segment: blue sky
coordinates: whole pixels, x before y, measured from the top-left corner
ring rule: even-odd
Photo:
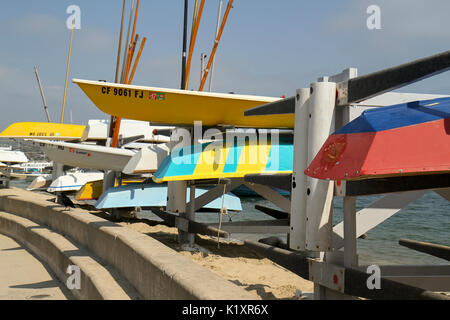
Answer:
[[[447,50],[450,37],[450,21],[447,16],[450,11],[450,1],[442,0],[419,1],[403,0],[343,0],[339,1],[265,0],[235,0],[217,54],[213,91],[272,96],[293,95],[296,88],[305,87],[321,76],[338,73],[348,67],[358,67],[360,75]],[[67,7],[74,4],[81,8],[81,30],[75,31],[70,78],[113,81],[119,36],[122,0],[78,0],[43,0],[37,1],[18,0],[0,2],[0,105],[1,111],[0,130],[17,121],[46,121],[33,67],[38,66],[52,120],[59,120],[62,104],[70,31],[66,29]],[[136,32],[148,38],[133,84],[179,89],[180,81],[183,12],[184,0],[141,0],[141,8]],[[210,53],[213,45],[219,0],[207,0],[194,56],[189,89],[198,89],[200,69],[200,52]],[[85,124],[88,119],[105,119],[109,117],[97,109],[75,84],[70,83],[67,100],[66,121],[70,122],[70,112],[74,123]],[[446,73],[402,89],[406,92],[435,93],[450,94],[450,73]],[[369,30],[366,26],[367,6],[377,4],[381,9],[382,30]],[[195,0],[190,0],[190,21]]]

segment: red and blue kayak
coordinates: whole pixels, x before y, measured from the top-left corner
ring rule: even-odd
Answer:
[[[405,175],[436,174],[450,172],[450,97],[413,102],[369,110],[330,136],[305,172],[308,176],[319,179],[346,180]]]

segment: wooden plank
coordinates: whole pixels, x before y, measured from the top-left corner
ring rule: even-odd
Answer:
[[[256,209],[276,219],[288,219],[289,217],[289,213],[281,211],[275,209],[260,205],[255,205],[255,209]]]
[[[345,82],[347,89],[348,95],[344,101],[340,91],[338,98],[338,105],[344,105],[350,103],[356,103],[386,92],[391,91],[438,74],[446,71],[450,69],[450,51],[446,51],[435,55],[420,59],[390,68],[351,79]]]
[[[213,227],[197,222],[182,218],[176,215],[168,213],[159,209],[151,208],[151,211],[156,215],[162,219],[171,227],[175,227],[179,228],[188,233],[199,234],[211,236],[215,237],[219,236],[224,238],[228,238],[229,234],[223,230],[219,230]]]
[[[450,261],[450,247],[448,246],[435,244],[426,242],[422,242],[413,240],[405,239],[400,239],[399,244],[408,248],[434,256],[445,260]]]
[[[287,212],[290,212],[290,209],[291,203],[289,199],[283,196],[279,193],[273,189],[269,187],[257,184],[253,184],[251,183],[245,182],[245,186],[246,186],[257,193],[273,203],[282,209]]]
[[[345,269],[344,278],[345,276],[344,293],[350,295],[369,299],[388,300],[450,300],[450,298],[444,295],[436,293],[423,289],[411,286],[387,279],[383,277],[380,278],[380,289],[369,289],[367,285],[367,280],[370,275],[364,272],[354,269]]]
[[[289,231],[289,220],[285,219],[280,219],[276,220],[271,220],[249,221],[223,222],[222,222],[221,226],[221,230],[224,230],[230,233],[267,234],[287,234]],[[210,224],[208,225],[217,228],[219,227],[219,223]]]
[[[245,241],[244,245],[250,249],[279,265],[283,267],[305,279],[309,280],[309,264],[306,255],[278,248],[261,243],[258,243],[250,241]]]
[[[295,97],[290,97],[285,99],[269,103],[262,106],[256,107],[245,111],[244,115],[247,116],[269,115],[280,114],[291,114],[295,113]]]
[[[276,188],[283,190],[290,191],[292,182],[292,173],[287,173],[271,174],[249,174],[244,176],[244,181],[257,184],[264,185]]]
[[[344,191],[337,195],[354,196],[362,196],[398,192],[445,188],[450,188],[450,174],[427,174],[427,175],[393,177],[368,179],[357,181],[346,181],[345,184]],[[339,192],[339,187],[337,187],[337,191]]]

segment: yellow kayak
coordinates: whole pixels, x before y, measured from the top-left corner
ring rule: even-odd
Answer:
[[[64,124],[56,123],[23,122],[12,124],[0,134],[0,138],[32,139],[47,139],[65,141],[76,140],[80,140],[86,127],[81,125]]]
[[[279,98],[243,95],[212,93],[127,85],[74,79],[73,82],[77,84],[98,108],[108,114],[119,117],[136,120],[149,121],[155,123],[174,125],[193,125],[195,121],[202,121],[202,126],[232,125],[238,127],[267,128],[294,128],[294,114],[244,117],[244,112],[249,109],[255,107],[279,100]]]

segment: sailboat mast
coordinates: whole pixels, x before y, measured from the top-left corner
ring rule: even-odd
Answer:
[[[191,40],[187,62],[186,71],[186,83],[185,87],[187,88],[189,83],[190,70],[193,53],[195,47],[196,39],[198,31],[202,16],[203,8],[204,8],[205,0],[201,0],[200,6],[198,10],[198,13],[196,14],[195,25],[193,29],[193,33],[191,37]]]
[[[65,122],[64,121],[64,116],[66,101],[67,91],[69,76],[70,65],[71,59],[72,46],[73,42],[73,38],[75,27],[75,20],[74,18],[72,26],[70,42],[69,51],[68,61],[67,65],[66,78],[64,94],[63,101],[61,119],[61,123]]]
[[[138,35],[136,33],[136,38],[134,39],[135,35],[137,19],[139,11],[140,0],[137,0],[137,3],[135,15],[131,40],[126,61],[126,66],[124,72],[122,75],[122,81],[120,82],[127,84],[127,80],[131,65],[133,59],[134,51],[136,47],[138,39]],[[118,141],[122,118],[117,117],[114,124],[113,138],[112,141],[112,147],[117,148],[118,146]],[[131,25],[133,11],[131,11],[130,19],[129,30]],[[133,5],[135,1],[133,0]],[[125,58],[124,61],[125,64]]]
[[[136,27],[137,19],[139,11],[140,0],[137,0],[137,4],[136,9],[133,26],[133,31],[132,31],[130,48],[128,53],[128,57],[127,64],[125,70],[125,75],[122,83],[127,83],[128,75],[129,75],[130,67],[131,66],[134,53],[138,40],[139,36],[137,35],[136,34]]]
[[[229,13],[232,7],[233,3],[234,0],[229,0],[228,5],[223,18],[219,32],[215,40],[214,46],[208,63],[205,71],[203,77],[200,87],[198,91],[203,91],[203,89],[211,67],[212,61],[214,59],[217,49],[219,43],[225,26],[229,15]]]
[[[116,68],[115,79],[115,83],[118,83],[119,79],[118,80],[119,68],[120,64],[121,50],[123,34],[124,17],[126,4],[126,0],[123,0],[123,7],[122,14],[120,31],[119,44],[117,58]]]
[[[219,5],[218,16],[217,20],[216,33],[216,39],[218,35],[220,30],[221,15],[222,13],[223,0],[220,0]],[[216,57],[214,57],[212,64],[209,82],[209,92],[213,91],[212,90],[213,74],[214,74],[215,64]]]
[[[120,33],[118,50],[116,67],[115,78],[115,83],[119,83],[119,70],[120,66],[121,50],[123,34],[124,17],[125,13],[126,5],[126,0],[123,0],[123,6],[121,22]],[[111,139],[113,136],[113,132],[114,129],[115,117],[111,115],[110,120],[109,135],[108,135]]]
[[[184,11],[184,23],[183,38],[183,42],[182,63],[182,68],[181,85],[181,89],[184,90],[186,89],[186,69],[187,49],[187,23],[188,15],[188,0],[185,0]]]
[[[121,77],[120,82],[123,83],[124,83],[124,77],[126,65],[127,57],[128,59],[127,53],[129,50],[129,40],[131,29],[132,20],[134,9],[134,0],[132,0],[131,7],[130,17],[128,26],[128,30],[126,40],[126,45],[125,45],[123,61],[122,66]]]
[[[127,82],[127,84],[131,84],[133,80],[135,73],[136,70],[139,63],[142,52],[146,42],[146,37],[144,37],[141,43],[141,45],[137,56],[135,60],[131,75]]]
[[[44,107],[44,111],[45,111],[48,122],[50,123],[51,121],[48,110],[48,108],[44,94],[44,92],[41,83],[40,78],[39,76],[37,67],[35,66],[34,68],[37,80],[39,86],[42,99]]]

